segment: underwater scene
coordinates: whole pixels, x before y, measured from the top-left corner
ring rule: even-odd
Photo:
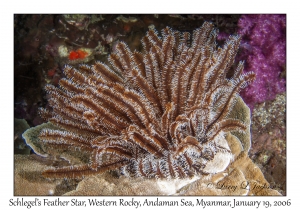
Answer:
[[[66,14],[62,15],[14,14],[14,196],[79,195],[83,196],[108,195],[253,195],[257,196],[286,195],[286,14],[280,14],[173,14],[96,14]]]

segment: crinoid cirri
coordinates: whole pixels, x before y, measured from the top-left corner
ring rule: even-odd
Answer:
[[[64,70],[66,77],[60,80],[58,88],[51,85],[45,86],[48,94],[50,109],[40,109],[41,116],[58,128],[56,129],[43,129],[39,135],[40,140],[45,144],[67,149],[85,151],[89,154],[89,160],[87,164],[50,168],[43,173],[44,177],[63,178],[77,178],[88,175],[102,173],[108,170],[119,170],[121,174],[132,177],[161,178],[183,178],[197,175],[215,173],[226,169],[232,157],[230,149],[225,138],[226,132],[235,131],[244,132],[246,128],[245,124],[239,120],[228,117],[237,99],[240,90],[255,78],[255,73],[242,74],[243,68],[243,61],[238,64],[230,79],[226,73],[232,68],[240,40],[240,36],[230,36],[223,47],[218,47],[216,43],[217,31],[211,23],[205,22],[201,28],[194,30],[192,34],[173,30],[168,27],[162,30],[161,38],[155,30],[149,30],[142,40],[143,52],[131,51],[125,43],[121,42],[116,46],[116,52],[109,55],[110,66],[97,61],[91,66],[81,65],[77,68],[66,66]]]

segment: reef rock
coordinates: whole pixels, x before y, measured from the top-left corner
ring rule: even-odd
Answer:
[[[52,180],[44,178],[41,174],[41,172],[54,163],[51,159],[47,158],[43,158],[37,155],[14,155],[14,196],[32,196],[61,195],[69,191],[74,189],[77,183],[76,180],[61,180],[63,179]],[[56,164],[63,164],[63,160],[61,162]]]

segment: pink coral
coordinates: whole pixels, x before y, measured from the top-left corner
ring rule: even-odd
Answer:
[[[256,73],[257,77],[256,81],[250,86],[245,89],[241,94],[246,103],[253,109],[255,104],[263,102],[267,100],[272,100],[280,93],[285,92],[286,88],[285,70],[286,60],[286,15],[273,15],[270,14],[266,15],[242,15],[238,23],[238,32],[242,37],[242,42],[240,47],[241,51],[237,59],[246,61],[245,66],[245,72],[252,71]]]

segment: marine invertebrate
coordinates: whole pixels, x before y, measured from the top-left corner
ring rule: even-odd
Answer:
[[[245,72],[252,71],[256,73],[257,78],[253,84],[241,92],[242,97],[252,110],[256,104],[266,101],[275,99],[276,95],[285,92],[286,88],[285,70],[286,62],[286,14],[266,14],[264,15],[242,15],[238,23],[238,34],[240,34],[242,38],[241,45],[241,52],[238,56],[238,59],[245,60]]]
[[[77,51],[71,51],[69,55],[69,59],[72,60],[81,59],[85,58],[88,54],[88,53],[82,50],[78,49]]]
[[[113,69],[101,62],[96,62],[93,66],[82,65],[77,69],[67,65],[64,70],[66,77],[60,80],[59,87],[45,86],[49,96],[49,104],[52,110],[41,109],[41,115],[60,129],[43,129],[38,137],[45,143],[68,149],[78,149],[90,152],[90,164],[57,168],[51,168],[42,173],[47,177],[80,177],[86,175],[98,173],[113,169],[120,169],[123,174],[130,176],[141,176],[151,178],[189,177],[204,173],[213,173],[224,170],[229,163],[231,157],[231,153],[224,136],[227,131],[236,131],[243,132],[247,126],[237,119],[227,118],[238,96],[239,91],[255,78],[255,73],[242,74],[243,62],[240,62],[231,79],[226,78],[227,72],[232,65],[237,52],[240,40],[239,36],[231,36],[222,48],[218,47],[215,41],[217,32],[211,23],[206,22],[202,27],[194,31],[190,40],[190,33],[174,31],[168,27],[162,30],[162,38],[153,30],[149,30],[142,42],[144,49],[143,53],[130,50],[125,43],[121,42],[116,46],[116,52],[108,56]]]

